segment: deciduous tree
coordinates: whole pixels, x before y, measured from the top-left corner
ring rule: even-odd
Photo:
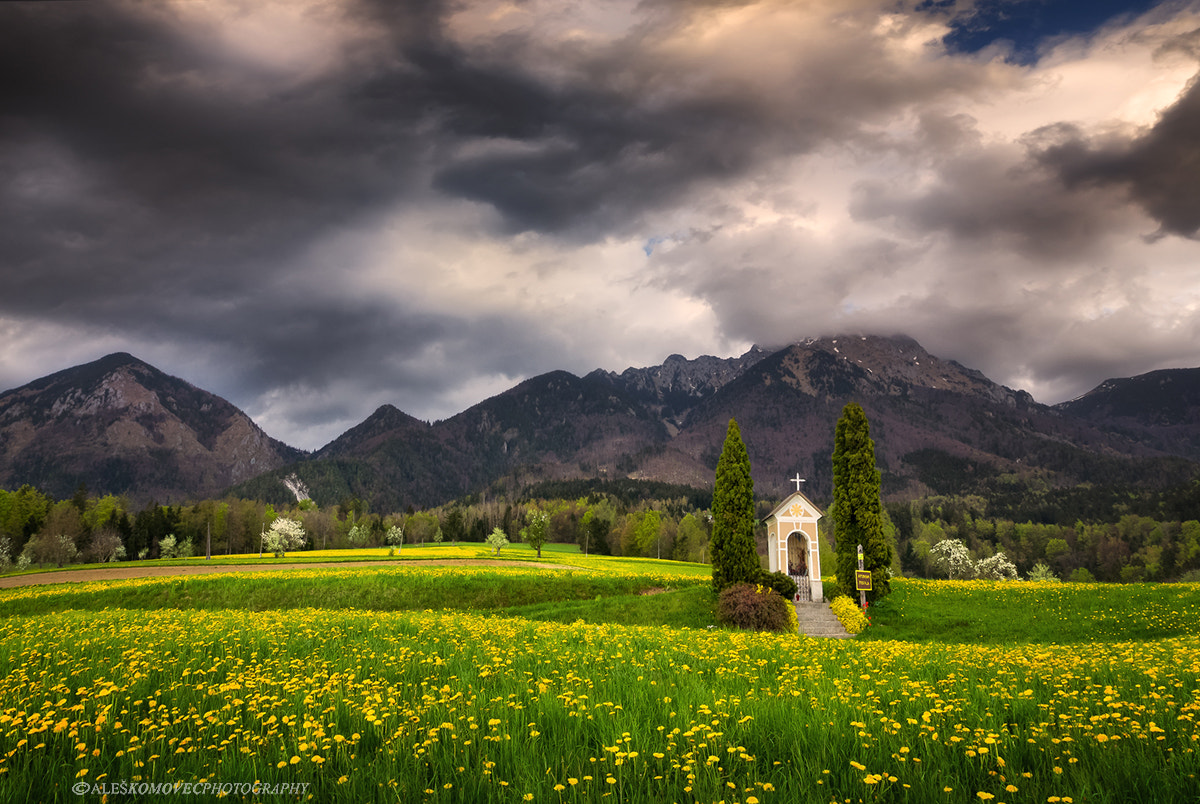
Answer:
[[[534,508],[526,516],[527,525],[521,532],[521,537],[524,542],[537,551],[537,557],[541,559],[541,551],[546,542],[550,518],[549,513]]]
[[[486,539],[486,543],[493,548],[496,555],[499,555],[501,549],[510,543],[505,532],[500,527],[496,527]]]
[[[264,538],[265,548],[270,551],[277,557],[284,557],[286,551],[299,549],[305,543],[305,532],[300,522],[284,517],[278,517],[271,525]]]

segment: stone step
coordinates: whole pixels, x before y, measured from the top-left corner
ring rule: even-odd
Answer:
[[[854,635],[847,632],[827,604],[823,602],[817,603],[795,602],[800,634],[815,638],[852,638]]]

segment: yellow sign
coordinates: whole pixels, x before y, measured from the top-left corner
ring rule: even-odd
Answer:
[[[872,578],[871,571],[865,570],[856,570],[856,591],[872,591]]]

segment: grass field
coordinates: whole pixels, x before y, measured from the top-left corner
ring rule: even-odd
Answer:
[[[184,558],[121,562],[117,564],[75,564],[64,568],[42,567],[6,573],[10,576],[51,573],[74,570],[148,567],[257,565],[268,566],[281,564],[378,562],[393,564],[402,562],[418,564],[429,561],[475,561],[499,559],[508,562],[550,563],[600,571],[626,572],[644,570],[652,573],[710,577],[711,570],[708,565],[637,558],[615,558],[607,556],[584,556],[575,544],[548,544],[543,547],[541,557],[526,544],[516,543],[506,546],[498,556],[487,544],[473,543],[444,544],[432,543],[425,545],[407,545],[395,553],[389,548],[311,550],[288,553],[282,558],[277,558],[268,553],[221,554],[209,559],[199,556]]]
[[[1052,644],[1147,640],[1200,634],[1200,584],[1123,584],[905,580],[893,585],[893,593],[869,610],[873,626],[860,638],[876,640],[934,641],[973,644]]]
[[[72,785],[155,782],[300,784],[308,788],[258,800],[371,801],[903,802],[1195,802],[1200,788],[1200,646],[1197,585],[1062,587],[898,581],[890,601],[873,608],[874,625],[852,642],[712,629],[706,576],[668,574],[665,563],[591,559],[592,568],[395,567],[289,570],[262,576],[192,576],[0,591],[0,800],[100,801],[99,786],[78,797]],[[967,624],[946,625],[949,611]]]

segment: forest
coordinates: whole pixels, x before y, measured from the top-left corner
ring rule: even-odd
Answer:
[[[0,491],[0,572],[44,566],[213,555],[260,553],[264,535],[278,516],[301,522],[308,550],[422,545],[431,543],[483,542],[495,527],[518,543],[533,511],[548,515],[547,542],[575,544],[584,553],[657,558],[704,563],[708,560],[711,492],[649,481],[614,481],[562,481],[532,485],[513,495],[502,488],[428,509],[380,512],[354,496],[323,508],[308,499],[284,506],[234,496],[177,505],[149,504],[135,510],[124,496],[91,495],[83,485],[68,499],[57,500],[30,486]],[[974,496],[941,496],[886,503],[887,525],[896,548],[895,573],[910,577],[946,577],[930,552],[942,540],[961,539],[976,562],[1002,553],[1024,578],[1040,563],[1061,580],[1118,582],[1200,580],[1200,482],[1156,492],[1095,488],[1025,490],[1020,500]],[[822,519],[822,552],[832,555],[832,516]],[[757,514],[763,520],[778,501],[758,499]],[[759,525],[760,554],[765,554],[765,530]]]

